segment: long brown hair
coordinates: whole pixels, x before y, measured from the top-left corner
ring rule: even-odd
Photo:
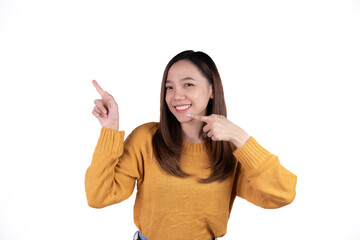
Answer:
[[[227,116],[225,101],[221,79],[216,66],[212,59],[205,53],[198,51],[187,50],[178,54],[170,60],[164,71],[161,87],[160,112],[160,119],[159,128],[154,135],[152,140],[153,150],[158,162],[162,169],[172,175],[180,177],[187,177],[191,175],[183,171],[180,166],[180,158],[182,150],[182,142],[183,142],[180,123],[170,111],[166,103],[165,98],[166,90],[165,85],[170,67],[175,63],[181,60],[186,60],[190,61],[197,66],[200,71],[213,87],[213,99],[209,100],[207,108],[207,115],[215,114]],[[211,147],[210,166],[212,173],[208,178],[198,180],[202,183],[209,183],[217,180],[222,181],[226,179],[233,171],[235,166],[236,161],[232,153],[234,149],[228,141],[213,141],[210,139]]]

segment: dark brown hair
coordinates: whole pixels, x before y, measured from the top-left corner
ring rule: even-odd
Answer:
[[[154,135],[152,140],[153,150],[158,162],[163,169],[170,174],[180,177],[187,177],[191,175],[183,171],[180,166],[180,158],[182,150],[182,138],[181,125],[174,115],[170,111],[166,103],[165,98],[166,90],[165,85],[170,67],[175,63],[181,60],[187,60],[193,63],[200,71],[213,87],[213,99],[209,100],[207,108],[207,115],[215,114],[227,116],[225,101],[221,79],[216,66],[212,59],[205,53],[198,51],[187,50],[178,54],[170,60],[164,71],[161,87],[160,112],[160,119],[159,128]],[[208,178],[198,180],[202,183],[209,183],[217,180],[221,181],[226,179],[233,171],[235,166],[236,161],[232,153],[234,149],[230,142],[224,141],[212,141],[210,138],[211,151],[210,162],[210,166],[212,173]]]

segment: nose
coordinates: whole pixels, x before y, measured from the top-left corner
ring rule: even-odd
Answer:
[[[174,89],[174,91],[175,95],[174,93],[174,99],[177,100],[181,100],[185,99],[184,93],[181,88],[178,88]]]

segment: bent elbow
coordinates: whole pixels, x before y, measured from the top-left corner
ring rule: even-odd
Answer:
[[[95,191],[95,190],[90,188],[86,188],[86,195],[88,206],[99,209],[107,206],[111,204],[109,203],[112,201],[107,194],[101,191]]]
[[[104,208],[106,205],[99,203],[101,202],[93,201],[88,199],[87,202],[89,207],[95,208],[97,209]]]
[[[284,206],[289,204],[293,202],[296,196],[296,189],[297,181],[297,177],[295,174],[293,178],[292,184],[290,184],[288,189],[286,193],[285,195],[284,193],[285,198],[284,196],[284,204],[285,202]]]
[[[296,193],[295,188],[289,195],[289,196],[286,200],[286,205],[287,205],[293,202],[296,196]]]
[[[295,197],[295,194],[290,194],[287,196],[276,196],[269,197],[268,201],[263,201],[262,203],[258,204],[261,207],[267,209],[275,209],[283,207],[292,203]]]
[[[102,208],[106,206],[104,203],[104,201],[101,201],[97,196],[99,195],[89,192],[91,191],[87,191],[86,194],[88,206],[89,206],[93,208],[98,208],[96,209]]]
[[[279,196],[278,197],[278,208],[288,205],[293,202],[296,196],[296,190],[297,180],[297,176],[292,174],[292,177],[283,188],[283,190]]]
[[[279,207],[282,207],[290,204],[294,201],[296,194],[295,188],[293,191],[291,191],[284,195],[284,196]]]
[[[279,195],[269,197],[269,199],[268,203],[264,208],[274,209],[276,208],[280,208],[290,204],[294,201],[296,195],[296,191],[295,188],[294,188],[283,192]]]
[[[87,202],[90,207],[98,209],[102,208],[115,204],[119,203],[125,200],[130,196],[126,195],[115,195],[117,194],[111,195],[106,195],[96,194],[95,192],[91,194],[89,193],[87,193]]]

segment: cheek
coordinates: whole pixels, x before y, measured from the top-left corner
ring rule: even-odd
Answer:
[[[198,105],[200,105],[202,107],[206,107],[208,103],[209,99],[210,98],[208,94],[209,94],[209,93],[205,91],[203,92],[202,92],[196,95],[196,97]]]
[[[168,106],[169,106],[171,102],[171,98],[170,94],[166,94],[165,97],[165,101]]]

